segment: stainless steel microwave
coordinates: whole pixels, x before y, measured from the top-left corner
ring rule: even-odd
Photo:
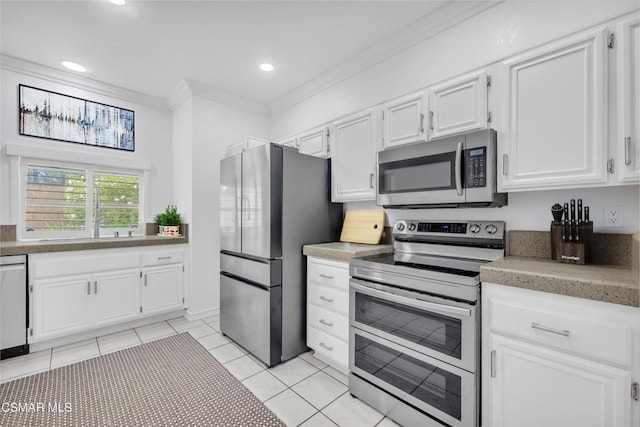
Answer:
[[[378,153],[378,168],[377,205],[392,208],[410,208],[502,206],[507,204],[507,193],[497,193],[496,130],[488,129],[443,139],[389,149]]]

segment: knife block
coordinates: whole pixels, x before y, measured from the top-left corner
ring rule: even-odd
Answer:
[[[583,265],[589,263],[591,258],[591,249],[593,233],[593,222],[590,221],[579,225],[578,230],[579,242],[565,242],[562,238],[562,225],[551,223],[551,258],[562,263],[577,264]]]

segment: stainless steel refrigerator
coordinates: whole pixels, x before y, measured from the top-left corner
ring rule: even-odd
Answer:
[[[221,245],[220,264],[220,331],[271,367],[306,351],[306,264],[302,252],[302,245],[338,240],[342,218],[342,205],[330,203],[330,173],[328,160],[300,154],[295,150],[270,143],[222,160],[220,166]]]

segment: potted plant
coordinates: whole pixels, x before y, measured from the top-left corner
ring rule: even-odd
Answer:
[[[159,234],[166,236],[180,236],[181,215],[177,211],[177,207],[174,205],[168,205],[165,211],[156,215],[154,220],[159,226]]]

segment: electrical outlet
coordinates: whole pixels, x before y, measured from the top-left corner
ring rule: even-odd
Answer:
[[[604,227],[623,227],[623,211],[622,207],[606,207],[604,210]]]

